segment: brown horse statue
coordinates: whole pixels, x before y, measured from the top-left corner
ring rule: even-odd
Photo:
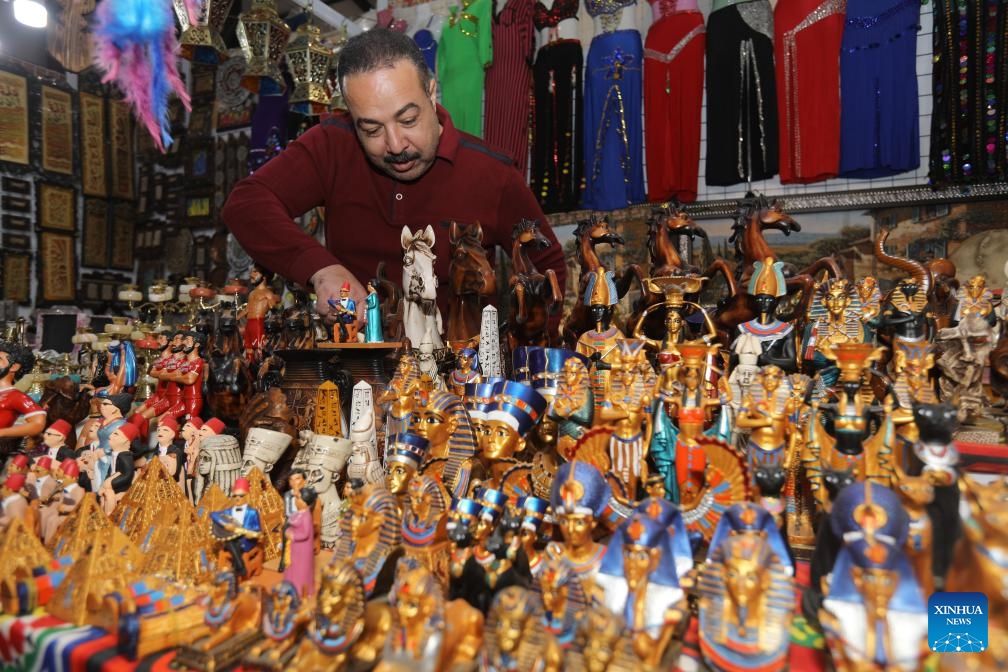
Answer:
[[[403,340],[403,328],[401,308],[403,293],[401,285],[388,279],[386,270],[387,264],[384,260],[378,263],[375,279],[380,283],[376,289],[381,297],[383,334],[385,341],[390,342],[397,342]]]
[[[782,203],[776,200],[769,200],[761,195],[745,198],[740,203],[729,241],[735,245],[736,263],[733,280],[725,274],[726,266],[708,269],[707,276],[722,275],[731,289],[731,295],[723,300],[715,322],[727,345],[734,336],[737,326],[755,317],[756,313],[750,303],[746,288],[753,272],[755,262],[770,259],[777,261],[779,257],[763,235],[769,230],[776,230],[788,235],[801,230],[800,224],[784,211]],[[837,261],[831,257],[822,257],[804,269],[796,270],[793,265],[784,264],[787,299],[782,297],[777,316],[781,321],[792,321],[800,334],[803,329],[809,306],[813,298],[817,279],[822,275],[839,278],[845,275]]]
[[[47,425],[51,425],[54,421],[61,419],[67,421],[73,428],[88,416],[91,398],[87,391],[82,391],[79,385],[70,376],[63,376],[58,378],[48,380],[43,383],[43,392],[39,401],[39,406],[47,411]],[[69,437],[67,443],[72,446],[75,442],[75,437]]]
[[[548,325],[549,315],[563,307],[563,292],[554,271],[550,268],[544,273],[540,272],[529,258],[527,250],[531,247],[543,249],[549,246],[552,242],[540,232],[538,221],[522,219],[513,228],[511,257],[512,273],[510,284],[512,306],[508,337],[511,348],[530,345],[549,346]]]
[[[576,243],[576,254],[580,269],[578,291],[573,308],[564,325],[562,335],[568,347],[573,348],[582,334],[594,326],[582,299],[590,277],[600,269],[606,270],[595,249],[599,245],[606,244],[612,247],[625,244],[625,239],[612,228],[607,215],[600,219],[593,215],[589,218],[578,222],[574,232]],[[614,280],[617,293],[617,300],[622,299],[628,292],[635,278],[642,293],[645,292],[642,269],[636,264],[630,264],[620,273],[615,275]]]
[[[482,311],[487,299],[496,293],[496,277],[486,251],[482,244],[483,232],[479,221],[469,227],[452,221],[450,227],[451,257],[449,268],[449,287],[451,299],[446,329],[446,339],[450,342],[465,342],[479,335],[482,321]]]
[[[236,424],[249,398],[254,392],[255,380],[245,359],[243,345],[235,317],[228,312],[220,317],[211,349],[207,356],[208,372],[204,390],[205,400],[211,414],[231,425]]]

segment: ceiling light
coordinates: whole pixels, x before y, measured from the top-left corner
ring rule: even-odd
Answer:
[[[13,12],[15,20],[24,25],[33,28],[45,28],[47,24],[47,10],[44,4],[37,0],[13,0]]]

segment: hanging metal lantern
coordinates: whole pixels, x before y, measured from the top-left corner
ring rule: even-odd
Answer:
[[[252,0],[252,5],[249,11],[239,14],[237,36],[247,64],[241,83],[242,87],[261,95],[281,95],[285,88],[279,65],[291,30],[277,13],[274,0]]]
[[[333,56],[333,51],[322,42],[319,28],[307,22],[300,26],[294,34],[285,52],[289,71],[295,83],[294,89],[289,99],[290,110],[303,115],[313,116],[327,112],[331,94],[328,81],[328,75]]]
[[[330,40],[333,45],[333,55],[331,63],[331,69],[328,76],[328,80],[330,84],[331,98],[329,102],[329,109],[334,111],[337,110],[345,110],[346,107],[339,84],[336,72],[336,68],[339,56],[347,40],[349,39],[348,30],[346,26],[342,26],[330,35]]]
[[[228,59],[227,48],[221,35],[221,31],[235,0],[202,0],[202,16],[192,17],[192,22],[186,8],[186,0],[172,0],[175,13],[179,21],[182,31],[180,38],[180,52],[183,59],[214,65]]]

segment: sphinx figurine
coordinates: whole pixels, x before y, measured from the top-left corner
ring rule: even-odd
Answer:
[[[468,415],[460,397],[446,392],[433,391],[420,394],[410,430],[429,441],[429,458],[420,471],[440,478],[454,499],[469,495],[473,480],[483,480],[484,470],[477,456],[477,441]]]
[[[700,596],[699,625],[699,648],[707,665],[716,670],[741,670],[753,665],[766,669],[786,669],[790,640],[790,625],[794,608],[793,567],[781,534],[770,514],[755,504],[748,503],[730,508],[716,530],[697,583]]]
[[[262,616],[261,631],[265,639],[251,648],[243,659],[243,667],[280,672],[285,669],[295,652],[295,648],[311,617],[310,604],[303,602],[294,585],[283,580],[274,586],[265,599]]]
[[[396,497],[381,485],[357,483],[350,500],[350,506],[341,517],[340,535],[333,553],[334,559],[349,559],[362,578],[365,596],[369,598],[386,593],[390,588],[394,573],[394,564],[401,552],[401,514]]]
[[[668,668],[647,666],[635,653],[632,638],[626,630],[622,616],[604,608],[591,610],[579,622],[575,645],[566,651],[564,660],[565,668],[568,672],[657,672]]]
[[[449,651],[445,648],[445,603],[442,586],[428,569],[421,567],[399,572],[391,594],[394,598],[389,635],[386,640],[377,672],[394,672],[401,669],[407,669],[419,672],[437,672],[450,669]]]
[[[391,622],[388,606],[372,601],[365,604],[365,591],[360,575],[349,558],[336,559],[322,570],[319,590],[316,597],[314,615],[290,665],[290,669],[346,671],[355,662],[373,663],[383,649]]]
[[[823,581],[824,597],[819,616],[834,663],[840,672],[867,670],[919,670],[928,652],[928,613],[926,601],[903,549],[908,533],[909,519],[893,492],[869,481],[847,487],[835,501],[829,522],[837,538],[843,541],[830,575]]]
[[[563,669],[562,651],[552,634],[540,627],[541,609],[535,594],[520,586],[511,586],[502,590],[495,596],[487,621],[483,652],[479,662],[480,672],[516,672],[528,670],[538,670],[542,672],[558,672]]]
[[[240,660],[247,647],[260,639],[261,599],[257,588],[239,585],[237,577],[230,571],[219,572],[214,578],[205,604],[204,621],[209,630],[208,635],[179,648],[177,659],[189,669],[199,669],[207,672],[230,665]]]

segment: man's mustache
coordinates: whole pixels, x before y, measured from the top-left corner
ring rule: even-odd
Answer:
[[[420,152],[414,152],[404,151],[398,154],[387,154],[383,159],[383,161],[389,164],[405,164],[418,159],[421,157]]]

